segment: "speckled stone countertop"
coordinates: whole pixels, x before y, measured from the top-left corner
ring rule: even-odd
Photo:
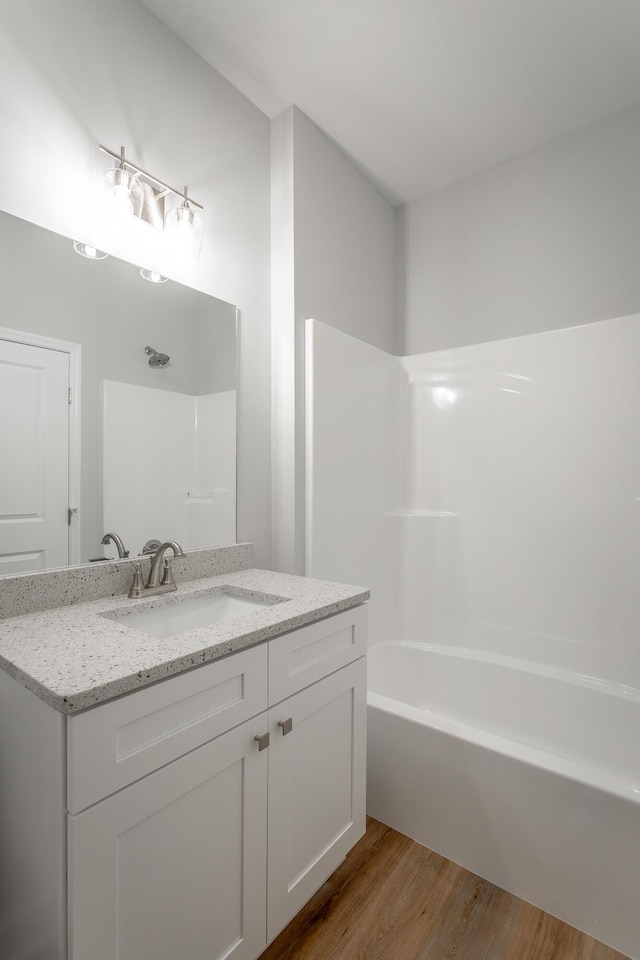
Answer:
[[[0,620],[0,667],[59,712],[71,714],[137,689],[362,603],[370,597],[368,589],[256,569],[243,570],[179,583],[177,592],[131,601],[126,595],[112,596]],[[221,592],[271,601],[268,605],[229,620],[159,640],[108,616],[178,604],[187,597]]]

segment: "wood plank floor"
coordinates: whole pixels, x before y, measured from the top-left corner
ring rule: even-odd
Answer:
[[[625,960],[624,956],[423,847],[370,817],[366,833],[344,862],[264,953],[259,960]]]

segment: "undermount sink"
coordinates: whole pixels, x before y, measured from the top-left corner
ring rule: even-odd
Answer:
[[[210,626],[231,619],[239,617],[279,602],[281,598],[263,599],[221,592],[204,596],[188,597],[145,610],[120,612],[116,614],[107,614],[108,618],[125,626],[135,629],[159,639],[163,639],[192,630]]]

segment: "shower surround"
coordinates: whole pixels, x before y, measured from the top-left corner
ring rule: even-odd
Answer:
[[[103,529],[120,531],[133,556],[140,553],[146,541],[176,539],[186,550],[236,542],[236,390],[195,395],[112,381],[103,381]]]
[[[640,317],[632,316],[545,333],[398,359],[312,320],[307,327],[307,573],[369,584],[373,657],[397,658],[397,667],[386,664],[379,674],[396,680],[371,692],[369,810],[374,815],[631,956],[640,958],[640,924],[624,890],[639,889],[640,873],[624,850],[636,850],[640,816],[638,781],[633,765],[612,767],[602,760],[637,732],[619,720],[640,699],[640,401]],[[580,825],[554,857],[552,819]],[[415,651],[420,648],[431,687],[416,681]],[[540,711],[523,719],[522,684]],[[486,721],[493,701],[503,705],[499,730]],[[572,708],[578,688],[589,724],[582,724]],[[567,709],[546,713],[547,690]],[[405,662],[404,640],[415,645],[410,667]],[[602,869],[613,895],[603,902]],[[580,755],[566,745],[582,743]]]

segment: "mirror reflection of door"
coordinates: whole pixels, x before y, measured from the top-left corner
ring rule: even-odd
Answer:
[[[69,488],[70,352],[0,338],[0,575],[13,574],[66,565],[70,562],[70,523],[74,516],[70,512]]]

